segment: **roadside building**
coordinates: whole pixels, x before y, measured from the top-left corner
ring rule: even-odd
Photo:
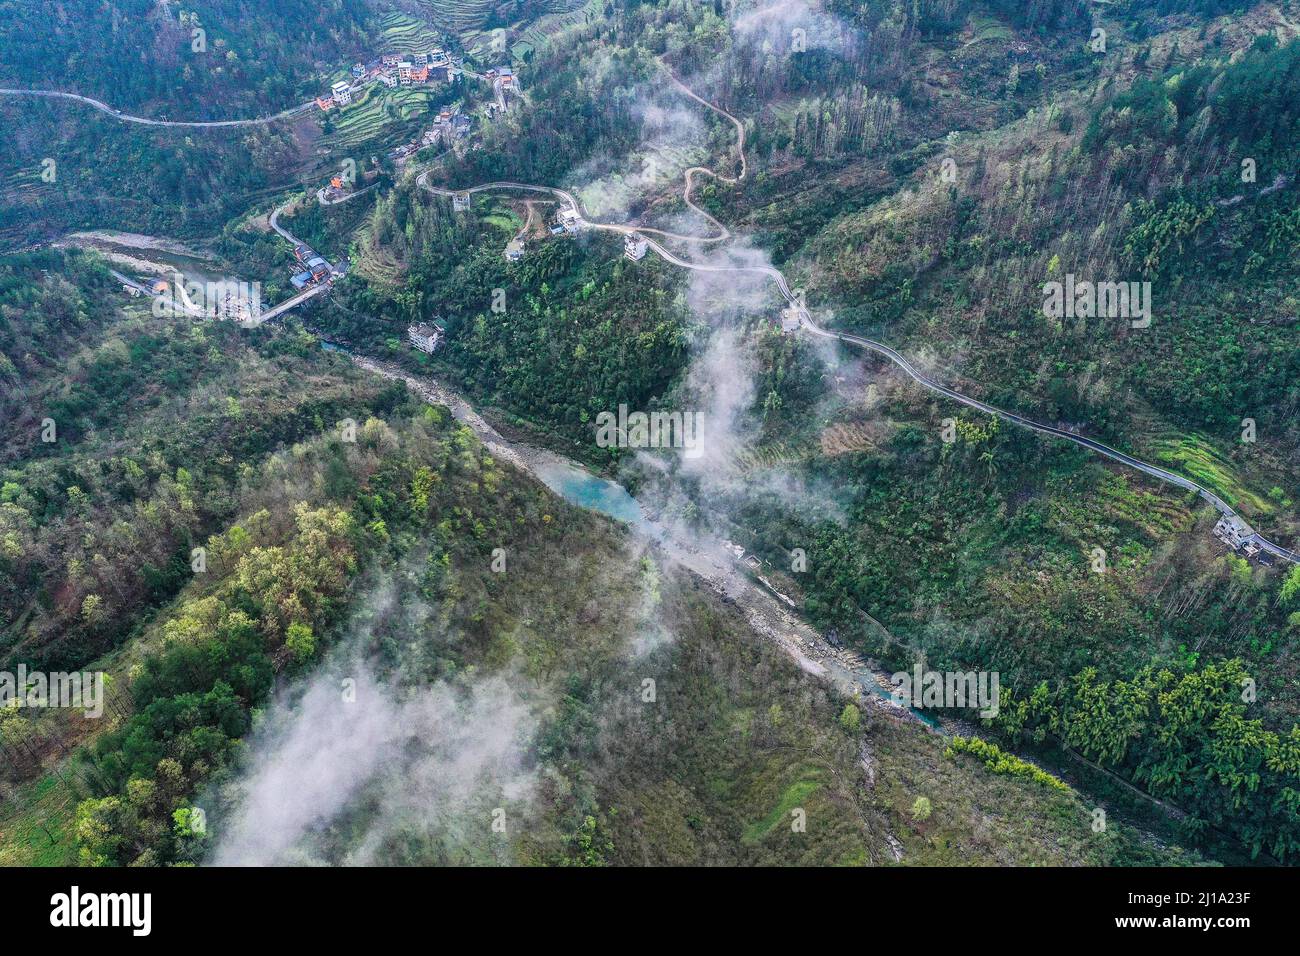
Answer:
[[[512,69],[507,67],[501,67],[497,73],[502,89],[514,91],[516,81]]]
[[[335,101],[330,97],[318,97],[315,101],[316,105],[323,111],[328,111],[336,106]]]
[[[403,60],[396,65],[398,83],[405,86],[411,85],[412,81],[413,64],[409,61]]]
[[[470,206],[470,194],[467,192],[456,192],[453,197],[453,212],[460,212],[469,210]]]
[[[366,72],[366,68],[365,64],[358,62],[351,67],[351,75],[355,78],[360,78],[364,76]]]
[[[1253,535],[1253,529],[1238,516],[1225,514],[1221,516],[1214,529],[1214,534],[1219,537],[1235,549],[1239,547],[1245,540]]]
[[[310,271],[313,279],[320,280],[326,278],[330,275],[330,267],[327,261],[322,257],[316,256],[306,262],[306,266]]]
[[[625,243],[624,254],[626,258],[632,261],[638,261],[645,257],[648,250],[648,243],[646,239],[635,233],[630,233],[625,236]]]
[[[436,320],[432,323],[419,323],[408,326],[408,340],[412,347],[432,355],[440,344],[445,333],[445,327]]]
[[[576,210],[566,206],[559,211],[558,216],[558,221],[566,233],[577,233],[581,227],[581,220]]]
[[[314,280],[312,274],[309,270],[292,275],[291,282],[295,289],[301,291]]]
[[[1221,515],[1213,530],[1214,534],[1235,551],[1241,551],[1248,557],[1253,557],[1259,553],[1260,549],[1254,540],[1255,530],[1237,515]]]
[[[525,246],[524,240],[517,237],[509,242],[506,247],[505,256],[508,261],[517,261],[523,257]]]
[[[331,85],[331,90],[333,102],[340,107],[347,105],[351,102],[351,91],[348,83],[344,81],[339,81]]]
[[[297,260],[301,263],[305,263],[316,255],[306,244],[300,243],[294,247],[294,253]]]
[[[792,304],[783,309],[781,313],[781,329],[783,333],[797,331],[801,324],[801,308]]]

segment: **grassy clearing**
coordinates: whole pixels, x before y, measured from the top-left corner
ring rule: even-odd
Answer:
[[[80,798],[57,776],[51,774],[22,785],[9,794],[0,817],[0,866],[67,866],[76,864],[76,851],[73,831],[76,807]]]
[[[1011,29],[993,17],[979,14],[972,14],[968,23],[968,28],[973,35],[962,46],[968,46],[987,41],[1008,42],[1014,39],[1014,35]]]
[[[614,215],[646,192],[659,188],[670,188],[679,181],[683,171],[686,167],[707,161],[708,151],[696,144],[651,143],[638,154],[625,157],[621,169],[580,187],[578,193],[584,207],[595,217]]]
[[[766,817],[751,824],[744,833],[742,840],[748,846],[759,841],[784,821],[790,819],[791,811],[799,807],[822,786],[821,781],[816,778],[816,771],[810,768],[805,768],[801,777],[785,789],[776,805]]]
[[[1230,504],[1256,514],[1270,514],[1275,506],[1267,499],[1253,492],[1244,485],[1234,465],[1224,459],[1212,445],[1194,434],[1163,440],[1155,446],[1159,461],[1174,468],[1193,480],[1208,487]]]

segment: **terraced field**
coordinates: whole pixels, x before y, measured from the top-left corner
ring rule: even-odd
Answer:
[[[556,36],[569,28],[583,23],[589,14],[598,16],[602,14],[603,4],[597,0],[587,0],[570,9],[560,9],[537,20],[522,30],[522,39],[517,42],[516,47],[531,49],[545,46]],[[525,55],[512,47],[512,51],[517,58]]]
[[[549,12],[533,21],[521,21],[506,28],[512,58],[520,59],[533,50],[550,42],[550,39],[565,29],[583,22],[588,12],[599,14],[604,6],[597,0],[553,0],[545,5]],[[492,0],[422,0],[422,6],[427,10],[431,22],[443,29],[457,34],[466,53],[472,58],[481,58],[489,53],[490,32],[482,30],[493,12]]]
[[[396,130],[392,125],[394,121],[406,121],[426,116],[447,101],[447,92],[444,87],[387,89],[377,86],[370,86],[351,105],[338,113],[332,114],[333,130],[324,137],[323,144],[334,150],[345,151],[382,138],[383,142],[402,142],[409,138],[409,130]]]
[[[444,34],[429,24],[401,12],[392,12],[385,15],[381,20],[386,48],[399,53],[425,52],[431,49],[444,45],[445,39]],[[485,4],[489,9],[491,4]]]
[[[439,26],[452,32],[460,32],[481,27],[487,21],[493,10],[494,5],[493,0],[422,0],[421,6],[427,10],[431,21]]]

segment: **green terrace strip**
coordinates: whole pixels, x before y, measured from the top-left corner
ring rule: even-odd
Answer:
[[[996,745],[977,738],[967,738],[955,735],[948,743],[944,756],[954,756],[958,754],[968,754],[982,760],[989,769],[996,773],[1024,777],[1061,791],[1068,792],[1070,788],[1062,781],[1032,764],[1002,750]]]

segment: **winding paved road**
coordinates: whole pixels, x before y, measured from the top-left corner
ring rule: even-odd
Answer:
[[[970,397],[921,373],[902,354],[882,343],[852,334],[825,330],[815,324],[803,305],[792,292],[783,273],[774,267],[715,265],[682,259],[649,235],[690,243],[716,243],[730,238],[730,231],[690,199],[696,175],[709,176],[732,186],[742,181],[747,173],[744,126],[739,119],[697,95],[660,62],[675,87],[691,99],[729,120],[736,129],[740,171],[732,178],[702,166],[686,169],[683,196],[685,204],[714,226],[719,234],[707,237],[689,236],[652,228],[590,220],[575,195],[559,188],[508,181],[489,182],[463,190],[450,190],[427,183],[428,170],[418,176],[416,185],[434,194],[447,197],[462,193],[511,190],[538,192],[553,195],[574,209],[584,227],[623,234],[639,233],[661,258],[678,267],[713,273],[746,273],[766,276],[775,283],[784,299],[797,311],[801,326],[814,336],[836,339],[884,355],[912,380],[927,389],[982,412],[1036,432],[1069,441],[1164,482],[1195,492],[1223,515],[1242,520],[1235,509],[1209,489],[1177,473],[1147,463],[1076,432],[1043,423]],[[186,127],[232,127],[260,125],[295,116],[313,107],[310,102],[271,116],[250,119],[201,122],[155,120],[122,113],[93,98],[67,92],[0,88],[0,95],[64,98],[84,103],[123,121],[155,126]],[[1255,532],[1247,541],[1275,556],[1300,565],[1300,554],[1272,542]],[[259,324],[289,309],[328,288],[323,283],[285,302],[259,317]],[[295,246],[300,241],[277,223],[282,206],[271,213],[270,227]],[[151,290],[116,272],[118,279],[153,296]]]
[[[683,236],[654,229],[622,224],[596,222],[587,218],[578,200],[573,194],[559,188],[507,181],[486,183],[464,190],[450,190],[428,185],[428,170],[417,178],[417,185],[440,196],[488,191],[519,190],[547,193],[558,197],[575,209],[584,227],[624,234],[639,233],[661,258],[678,267],[713,273],[745,273],[766,276],[775,283],[782,296],[797,313],[801,327],[815,336],[835,339],[872,351],[889,359],[909,378],[926,389],[984,413],[1039,433],[1066,440],[1157,479],[1194,492],[1223,515],[1245,522],[1233,507],[1209,489],[1179,474],[1147,463],[1096,440],[1066,429],[1042,423],[1020,414],[1002,409],[962,393],[923,374],[896,350],[885,344],[853,334],[825,330],[815,324],[801,300],[794,295],[783,273],[774,267],[716,265],[683,259],[646,234],[692,242],[716,242],[731,234],[711,216],[690,201],[694,173],[710,175],[724,183],[735,184],[744,178],[747,168],[744,152],[744,129],[739,120],[695,94],[665,67],[674,84],[689,97],[730,120],[737,129],[741,169],[734,179],[701,167],[687,169],[684,198],[688,205],[719,228],[724,235],[703,238]],[[1277,544],[1254,532],[1246,541],[1279,558],[1300,565],[1300,554]]]
[[[683,199],[686,205],[717,228],[720,234],[714,237],[690,239],[696,242],[718,242],[730,237],[730,231],[714,217],[696,204],[690,199],[695,174],[706,175],[728,185],[735,185],[745,178],[747,171],[747,161],[745,151],[745,133],[743,123],[732,114],[705,100],[688,87],[660,61],[661,65],[677,89],[691,99],[729,120],[734,126],[737,136],[736,150],[739,158],[740,170],[736,177],[728,177],[705,167],[690,167],[685,172]],[[657,230],[645,230],[663,235],[671,235]]]
[[[743,124],[733,115],[698,96],[660,62],[661,67],[675,86],[685,95],[730,121],[736,129],[740,171],[736,177],[728,177],[704,167],[691,167],[685,170],[685,179],[682,197],[686,205],[718,230],[716,235],[704,237],[675,233],[651,227],[601,222],[591,219],[575,195],[559,188],[508,181],[491,182],[461,190],[453,190],[432,186],[427,181],[428,169],[417,178],[417,185],[433,194],[448,197],[461,193],[512,190],[541,192],[556,196],[571,206],[578,214],[584,227],[624,234],[637,233],[643,236],[656,235],[668,239],[689,243],[716,243],[731,238],[731,232],[712,215],[694,203],[691,198],[695,175],[707,175],[732,186],[743,180],[747,172],[747,159],[744,151],[745,135]],[[686,264],[671,257],[652,240],[646,240],[662,255],[679,265]],[[781,274],[775,270],[763,270],[778,278]]]
[[[801,326],[816,336],[838,339],[883,355],[895,364],[911,379],[927,389],[987,414],[1040,433],[1064,439],[1160,480],[1196,493],[1223,515],[1237,518],[1244,521],[1228,503],[1205,487],[1172,471],[1148,464],[1101,442],[1062,428],[1041,423],[1020,414],[1002,409],[966,395],[930,378],[915,368],[905,357],[889,346],[857,335],[824,330],[813,323],[805,310],[800,309]],[[1300,563],[1300,554],[1273,543],[1255,532],[1246,541],[1271,554],[1294,563]]]
[[[295,200],[290,200],[275,208],[270,215],[268,221],[271,228],[279,235],[295,247],[304,243],[287,230],[279,225],[278,220],[280,213],[290,206]]]
[[[314,100],[268,116],[245,119],[214,121],[178,121],[160,120],[123,113],[96,99],[73,93],[62,91],[0,88],[0,95],[68,99],[90,106],[118,120],[150,126],[196,128],[242,127],[263,125],[300,115],[308,111],[315,105]]]

